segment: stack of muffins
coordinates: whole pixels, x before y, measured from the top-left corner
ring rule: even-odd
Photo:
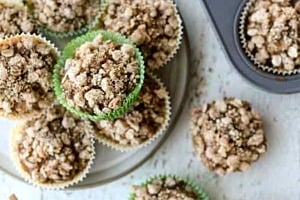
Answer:
[[[176,53],[181,43],[182,25],[175,4],[170,0],[112,0],[105,2],[97,0],[78,0],[74,1],[52,0],[27,0],[23,4],[0,0],[0,116],[18,122],[11,135],[11,153],[18,170],[26,181],[44,188],[53,189],[62,189],[82,181],[88,173],[95,157],[95,140],[120,151],[126,151],[144,147],[165,131],[170,119],[171,111],[169,92],[154,74],[156,69],[163,67]],[[68,42],[61,54],[51,41],[50,37]]]

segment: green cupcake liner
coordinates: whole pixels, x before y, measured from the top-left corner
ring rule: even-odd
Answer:
[[[101,11],[102,3],[107,1],[105,0],[99,0],[99,2],[100,10],[98,15],[94,17],[94,20],[90,23],[87,24],[83,26],[77,30],[69,32],[62,33],[62,32],[53,31],[43,26],[39,25],[36,22],[36,28],[39,34],[42,34],[48,37],[50,37],[58,39],[62,39],[73,38],[77,36],[81,35],[88,32],[89,30],[93,30],[94,28],[92,27],[96,27],[97,22],[102,12]],[[35,21],[36,21],[33,16],[33,12],[31,7],[29,5],[29,1],[31,0],[24,0],[24,3],[31,15],[32,20]]]
[[[170,174],[164,175],[166,174],[160,174],[162,175],[157,175],[152,177],[148,179],[143,183],[139,186],[147,186],[147,185],[152,183],[154,180],[159,179],[164,180],[169,177],[177,180],[182,181],[188,185],[188,186],[192,188],[195,193],[197,193],[197,198],[198,196],[199,200],[209,200],[209,198],[207,194],[199,185],[192,181],[188,179],[182,178],[175,175],[168,175]],[[129,200],[135,200],[136,195],[133,193],[131,193],[129,197]]]
[[[128,39],[124,36],[118,33],[110,32],[102,30],[93,31],[89,32],[84,35],[80,36],[68,43],[54,68],[53,83],[54,91],[60,103],[67,109],[74,114],[80,117],[95,121],[100,120],[113,120],[121,116],[127,112],[134,104],[138,97],[143,85],[145,77],[145,66],[143,57],[141,53],[137,47],[133,43],[133,42]],[[140,68],[140,78],[139,82],[133,91],[129,94],[120,107],[110,112],[105,112],[97,115],[93,115],[89,113],[81,111],[82,110],[77,109],[70,105],[64,97],[62,88],[61,87],[61,82],[60,71],[64,66],[67,59],[72,57],[75,53],[76,49],[86,42],[91,41],[100,34],[102,34],[104,40],[109,40],[123,44],[128,44],[133,46],[135,50],[135,58],[138,60]]]

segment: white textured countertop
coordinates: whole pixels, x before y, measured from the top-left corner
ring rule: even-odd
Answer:
[[[187,27],[192,51],[192,67],[193,72],[187,104],[177,125],[169,139],[153,157],[140,168],[121,180],[105,186],[81,191],[43,191],[15,180],[0,172],[0,200],[6,200],[10,194],[15,193],[22,200],[52,200],[56,199],[63,200],[69,199],[92,200],[120,200],[127,199],[130,184],[139,183],[149,176],[159,173],[171,173],[192,178],[202,186],[213,200],[267,200],[300,199],[300,135],[299,94],[286,96],[270,94],[255,87],[243,79],[226,59],[200,5],[199,0],[176,0],[179,6]],[[268,141],[268,152],[244,174],[235,174],[224,177],[219,177],[207,171],[193,154],[189,128],[190,107],[224,96],[233,96],[248,100],[262,113]]]

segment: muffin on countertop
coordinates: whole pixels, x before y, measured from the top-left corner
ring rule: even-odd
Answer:
[[[64,188],[80,181],[86,176],[94,157],[94,143],[89,122],[83,120],[75,117],[63,107],[59,105],[53,105],[43,112],[42,114],[35,117],[19,123],[15,128],[11,137],[11,148],[13,156],[13,160],[21,174],[28,182],[47,188],[54,189]]]
[[[58,53],[54,46],[39,36],[33,35],[18,35],[0,41],[0,116],[9,118],[18,119],[34,115],[41,112],[44,109],[51,105],[55,97],[52,87],[52,73],[58,57]]]
[[[113,121],[105,120],[97,121],[93,122],[95,130],[96,138],[101,142],[119,150],[129,150],[144,146],[148,144],[155,138],[164,132],[169,123],[171,112],[170,102],[168,93],[166,89],[158,79],[152,75],[146,75],[146,76],[144,85],[136,103],[135,103],[133,108],[123,116]]]
[[[196,155],[200,157],[205,166],[210,170],[220,175],[224,175],[231,172],[244,171],[248,170],[251,164],[259,159],[260,156],[265,153],[267,148],[265,135],[262,126],[262,121],[260,115],[252,108],[248,102],[233,98],[226,98],[222,100],[214,101],[199,108],[194,109],[192,113],[192,125],[193,143]]]
[[[146,64],[150,69],[158,69],[169,61],[174,55],[179,47],[181,41],[182,27],[181,20],[176,7],[171,0],[110,0],[106,10],[102,16],[101,21],[105,29],[121,33],[125,35],[135,43],[141,50],[145,58]]]

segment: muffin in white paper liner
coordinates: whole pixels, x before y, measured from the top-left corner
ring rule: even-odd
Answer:
[[[29,120],[23,121],[18,123],[11,134],[10,143],[10,149],[13,161],[19,174],[25,179],[25,181],[31,184],[45,189],[54,190],[64,189],[80,182],[86,177],[90,170],[95,158],[95,151],[93,131],[89,121],[82,120],[75,117],[67,111],[65,111],[62,121],[58,121],[62,129],[64,122],[66,116],[74,120],[75,126],[71,128],[72,132],[75,132],[79,123],[82,123],[83,132],[78,134],[76,137],[80,137],[77,142],[73,138],[70,139],[68,145],[65,144],[66,139],[61,139],[58,143],[56,138],[51,138],[50,136],[56,137],[52,133],[48,132],[47,135],[41,135],[47,133],[38,133],[34,132],[34,127],[25,128],[27,123],[39,121],[41,117],[43,119],[48,118],[49,110],[48,110],[46,115],[42,116],[42,115],[36,117]],[[38,140],[35,140],[30,143],[24,139],[25,136],[30,137],[30,134],[42,134],[40,135],[33,135],[29,141],[33,140],[33,138],[41,138],[46,140],[43,144],[54,142],[50,145],[41,147],[36,144],[40,144]],[[28,166],[29,166],[33,158],[33,154],[38,155],[40,160],[36,164],[32,161],[31,165],[38,168],[38,172],[34,172],[34,167],[31,172]],[[68,167],[70,173],[72,173],[68,179],[58,179],[63,176],[62,172],[64,167]],[[83,168],[79,168],[80,163],[77,161],[83,162],[84,158],[79,158],[87,151],[89,153]],[[54,151],[60,141],[63,146],[57,154],[49,155]],[[85,147],[90,149],[73,150],[77,148],[83,148],[82,144],[78,142],[81,140],[90,143]],[[59,105],[53,105],[50,109],[54,110],[54,117],[55,115],[56,109],[65,109]],[[47,173],[46,168],[50,166],[53,167],[49,170],[54,170],[54,175],[44,174],[42,173]],[[25,145],[29,145],[27,148],[32,146],[32,150],[28,156],[29,152],[24,150]],[[55,156],[61,156],[61,153],[65,153],[69,151],[73,152],[58,158]],[[62,162],[55,167],[51,165],[56,162]],[[38,176],[44,176],[44,181],[41,181],[41,177],[33,178]],[[71,161],[68,159],[73,159],[73,165],[70,164]],[[76,166],[78,168],[73,171],[70,171]],[[65,132],[61,134],[61,138],[63,138]],[[55,123],[56,118],[50,123]],[[56,173],[55,170],[62,170]],[[21,145],[23,148],[20,153]],[[67,164],[66,160],[70,161]],[[24,132],[26,129],[27,133]],[[70,121],[65,123],[70,123]],[[24,158],[24,153],[26,153]]]
[[[157,77],[150,73],[146,75],[145,83],[140,94],[137,101],[131,110],[122,117],[113,121],[96,121],[92,122],[94,127],[95,138],[100,142],[105,145],[119,151],[124,152],[141,148],[146,146],[150,144],[158,137],[165,133],[168,126],[170,122],[171,112],[171,106],[169,93],[162,83]],[[153,96],[153,101],[160,101],[155,103],[163,104],[161,108],[156,108],[155,112],[152,113],[154,117],[143,118],[144,112],[152,112],[154,105],[149,102],[147,104],[147,99],[144,100],[143,98],[151,98],[156,92],[164,95],[158,98]],[[151,134],[149,125],[156,126]],[[141,119],[138,123],[131,120],[139,118]],[[159,111],[157,110],[162,110],[162,113],[154,113]],[[149,90],[154,90],[151,95]],[[159,114],[164,115],[159,117]],[[159,120],[156,123],[155,120]],[[144,88],[148,88],[145,90]]]
[[[249,13],[254,6],[258,1],[259,0],[248,0],[243,9],[240,17],[239,24],[239,34],[240,40],[242,47],[244,50],[246,55],[253,63],[257,68],[265,72],[270,73],[275,75],[286,76],[294,75],[299,73],[300,71],[300,60],[293,60],[295,61],[291,64],[295,65],[293,70],[289,70],[285,69],[281,66],[279,67],[275,67],[272,62],[272,58],[268,58],[269,60],[267,64],[264,64],[258,60],[254,54],[257,53],[257,49],[254,53],[248,48],[248,42],[250,41],[247,35],[247,28],[249,21],[248,22],[249,18],[250,13]],[[282,3],[286,3],[289,1],[282,1]],[[277,56],[275,54],[271,56]],[[283,63],[283,60],[279,62]],[[284,54],[288,54],[287,52]],[[300,51],[297,52],[300,53]],[[264,46],[266,45],[265,43]]]
[[[164,35],[159,38],[152,39],[156,41],[154,41],[151,47],[150,47],[149,43],[151,39],[150,37],[149,35],[139,36],[140,29],[138,27],[142,26],[148,22],[134,22],[136,28],[131,30],[127,27],[125,27],[124,22],[120,21],[125,19],[123,17],[117,16],[113,19],[117,21],[112,23],[110,27],[105,25],[112,19],[105,19],[109,14],[109,8],[110,4],[109,0],[103,2],[100,16],[97,23],[93,29],[101,28],[116,32],[119,32],[125,35],[135,43],[139,47],[145,58],[145,63],[149,70],[156,70],[164,66],[172,60],[177,53],[181,45],[183,36],[183,23],[176,5],[172,0],[163,1],[161,0],[157,0],[158,3],[164,2],[163,6],[170,5],[173,11],[168,11],[171,9],[163,9],[160,13],[173,12],[176,19],[176,25],[172,24],[175,21],[168,21],[166,25],[170,26],[171,23],[174,27],[176,26],[176,44],[171,48],[170,52],[166,53],[167,50],[161,49],[162,45],[165,49],[171,42],[169,41],[164,44],[157,44],[162,41],[161,37],[164,37],[163,40],[171,39],[175,39],[170,36]],[[123,3],[126,1],[118,0],[119,1],[114,0],[112,3],[118,2],[118,6],[123,4],[128,6],[129,2]],[[143,3],[154,5],[155,2],[148,0]],[[146,38],[143,42],[139,41],[140,36]],[[119,30],[116,24],[123,24],[123,25]],[[121,15],[126,15],[126,12],[121,14],[116,11],[114,12]],[[157,21],[157,16],[155,17],[151,17],[152,19]],[[155,28],[152,30],[148,30],[153,32],[153,31],[157,32],[160,30],[154,30]],[[130,19],[134,19],[136,17],[132,15]],[[134,2],[130,2],[130,4],[134,4]],[[144,12],[143,10],[139,12]]]
[[[55,99],[55,95],[52,86],[52,75],[55,65],[60,53],[54,44],[42,36],[36,34],[22,33],[14,36],[6,37],[2,40],[0,40],[0,61],[2,61],[0,68],[1,79],[0,82],[6,87],[2,87],[0,97],[0,117],[16,120],[29,118],[41,113],[42,111],[53,103]],[[11,72],[13,69],[11,64],[3,62],[14,57],[5,57],[10,55],[6,55],[1,51],[12,50],[6,46],[13,47],[12,52],[23,59],[23,56],[28,57],[27,53],[40,54],[37,56],[42,56],[37,60],[43,62],[43,66],[37,66],[37,64],[29,60],[25,60],[24,68],[22,74],[14,74],[14,78],[18,80],[11,86],[8,85],[9,81],[7,80],[13,78],[12,73],[18,73],[16,72]],[[22,41],[23,47],[27,51],[24,53],[18,53],[17,45],[21,43],[19,42]],[[43,51],[38,45],[44,46],[49,52],[40,53]],[[31,42],[36,42],[36,44],[32,44],[35,49],[34,53],[31,48],[29,48]],[[21,89],[21,83],[28,87],[26,91]],[[29,72],[29,62],[33,67]],[[26,83],[26,84],[21,81],[19,81],[20,76]],[[27,74],[26,79],[24,79],[24,70]],[[20,62],[18,62],[16,66],[20,69]],[[36,98],[31,102],[27,99],[31,98]],[[17,95],[14,100],[11,100],[13,95]],[[22,94],[29,96],[25,98],[25,96],[21,98]],[[36,81],[30,82],[34,78],[35,77]],[[27,93],[29,88],[32,93]],[[28,40],[26,45],[25,44],[26,39]],[[37,94],[37,89],[40,92]],[[42,70],[46,70],[43,73]],[[35,95],[33,97],[29,95]],[[24,47],[28,45],[28,47]],[[10,102],[6,101],[10,100]]]

